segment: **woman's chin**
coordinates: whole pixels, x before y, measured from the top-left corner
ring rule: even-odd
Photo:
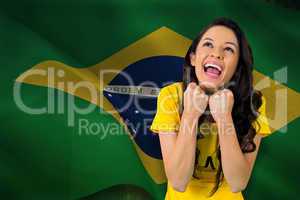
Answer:
[[[201,87],[208,88],[212,88],[210,89],[217,88],[219,87],[219,81],[205,80],[201,81],[201,79],[199,82]]]
[[[222,82],[222,77],[216,78],[211,78],[204,75],[199,78],[198,78],[200,85],[200,86],[202,89],[206,89],[212,91],[217,91],[220,86],[221,86],[223,81]]]

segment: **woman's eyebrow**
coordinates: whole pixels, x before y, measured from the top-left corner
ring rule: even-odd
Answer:
[[[230,44],[236,47],[237,49],[238,47],[238,45],[234,42],[225,42],[225,44]],[[202,40],[206,40],[215,41],[211,38],[207,37]]]
[[[225,44],[230,44],[236,47],[237,49],[238,47],[238,45],[236,43],[232,42],[225,42]]]
[[[203,39],[206,40],[214,41],[214,40],[208,37],[207,37]]]

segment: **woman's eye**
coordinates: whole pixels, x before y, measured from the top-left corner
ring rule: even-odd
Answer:
[[[211,48],[213,48],[213,46],[211,42],[205,42],[203,45],[203,46]]]
[[[231,47],[227,47],[226,46],[225,51],[230,51],[228,52],[234,53],[234,51]]]

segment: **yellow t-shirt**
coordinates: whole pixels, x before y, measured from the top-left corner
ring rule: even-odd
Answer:
[[[165,200],[202,200],[206,199],[217,200],[242,200],[243,198],[242,193],[232,193],[225,179],[219,187],[216,193],[210,198],[207,196],[214,186],[216,173],[219,163],[216,155],[218,143],[218,137],[216,124],[202,123],[199,128],[201,132],[205,137],[201,139],[197,140],[197,147],[200,151],[197,168],[194,172],[198,179],[192,177],[185,192],[178,192],[172,188],[172,185],[168,184]],[[182,102],[182,97],[183,93],[182,88],[182,82],[176,82],[161,89],[157,101],[157,112],[150,128],[154,133],[159,133],[159,131],[173,131],[178,132],[180,124],[180,113],[179,109]],[[260,128],[256,123],[252,124],[259,134],[265,137],[271,133],[267,120],[265,117],[265,99],[263,98],[262,105],[259,110],[260,115],[256,120],[260,126]]]

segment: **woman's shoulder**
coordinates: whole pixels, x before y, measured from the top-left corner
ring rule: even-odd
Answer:
[[[166,85],[160,89],[160,93],[168,94],[170,95],[177,96],[181,96],[183,89],[183,82],[173,82],[175,83],[171,83]]]
[[[179,104],[180,105],[182,101],[183,91],[183,82],[175,82],[164,86],[164,87],[161,88],[159,93],[158,100],[162,102],[163,101],[168,102],[168,104],[172,104],[179,108]]]

